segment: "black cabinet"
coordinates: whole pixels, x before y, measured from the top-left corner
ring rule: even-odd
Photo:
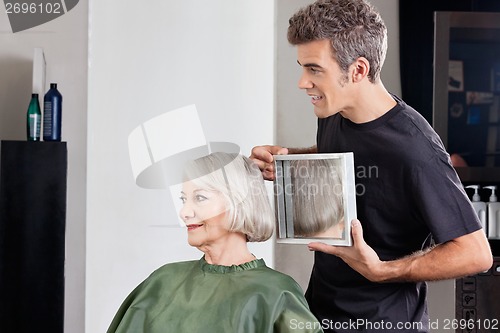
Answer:
[[[500,319],[498,315],[500,312],[500,304],[497,291],[500,284],[500,257],[495,257],[493,265],[488,271],[473,276],[469,276],[456,280],[455,289],[455,298],[456,332],[492,332],[497,331],[500,327]]]
[[[0,332],[49,332],[54,333],[63,332],[64,314],[64,282],[65,234],[67,163],[67,147],[65,142],[45,142],[1,141],[0,180]]]

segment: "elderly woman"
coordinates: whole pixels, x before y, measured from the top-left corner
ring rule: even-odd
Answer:
[[[215,153],[194,161],[187,166],[180,198],[183,204],[180,215],[187,228],[188,243],[205,253],[200,260],[166,264],[154,272],[126,298],[112,322],[107,332],[125,333],[196,332],[232,333],[245,332],[263,333],[268,332],[322,332],[320,325],[310,312],[299,285],[290,277],[268,268],[262,259],[256,259],[247,246],[247,242],[262,242],[272,237],[275,222],[260,170],[252,161],[238,154]]]

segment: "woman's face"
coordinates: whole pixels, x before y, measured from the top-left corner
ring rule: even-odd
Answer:
[[[229,222],[227,216],[227,203],[221,192],[207,190],[200,187],[191,181],[186,181],[183,185],[181,193],[181,198],[183,205],[179,213],[181,218],[187,226],[188,236],[188,243],[192,246],[197,247],[210,246],[219,243],[223,243],[230,233],[229,229]]]

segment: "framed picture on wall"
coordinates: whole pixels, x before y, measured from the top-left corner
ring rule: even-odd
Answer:
[[[275,170],[274,193],[277,218],[277,243],[306,244],[317,241],[332,245],[351,246],[351,222],[356,216],[354,164],[353,153],[338,153],[336,154],[307,154],[275,155]]]

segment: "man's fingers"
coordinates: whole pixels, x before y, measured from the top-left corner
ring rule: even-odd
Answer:
[[[287,155],[288,153],[288,149],[283,147],[280,147],[275,153],[274,151],[274,155]]]
[[[254,163],[258,166],[260,170],[264,172],[267,168],[269,165],[270,164],[266,162],[259,159],[252,158],[252,156],[250,156],[250,159],[252,159]]]
[[[320,251],[329,254],[335,255],[341,257],[345,252],[346,248],[341,246],[334,246],[328,245],[324,243],[318,242],[313,242],[308,244],[309,251]],[[361,224],[358,219],[354,219],[351,223],[351,233],[353,240],[353,245],[358,246],[363,245],[364,241],[363,236],[363,232]]]
[[[275,176],[274,171],[274,169],[270,170],[266,169],[262,171],[263,178],[266,180],[270,180],[270,181],[274,180]]]
[[[360,221],[356,219],[353,219],[351,223],[351,233],[353,240],[353,245],[358,246],[362,245],[364,242],[363,234],[363,230]]]
[[[308,247],[310,251],[320,251],[325,253],[334,255],[338,255],[338,248],[334,246],[328,245],[324,243],[318,242],[313,242],[308,244]]]
[[[279,155],[288,154],[288,149],[280,146],[257,146],[252,149],[251,154],[249,158],[254,161],[259,168],[262,172],[264,179],[269,180],[274,180],[275,177],[274,172],[274,160],[273,155]]]
[[[273,157],[272,146],[258,146],[253,148],[251,152],[250,159],[254,160],[255,162],[260,161],[266,163],[272,163],[273,161]]]

